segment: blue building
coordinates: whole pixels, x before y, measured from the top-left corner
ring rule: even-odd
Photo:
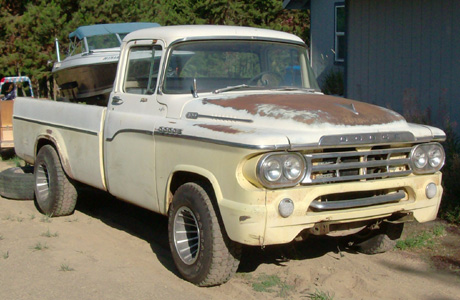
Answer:
[[[443,127],[448,123],[453,126],[456,132],[460,134],[460,105],[460,85],[457,81],[460,77],[460,0],[347,0],[343,1],[331,0],[286,0],[282,3],[286,9],[310,9],[311,17],[311,38],[310,53],[313,67],[321,84],[324,77],[331,70],[343,70],[345,81],[345,95],[349,98],[381,105],[397,111],[414,121],[424,122]]]

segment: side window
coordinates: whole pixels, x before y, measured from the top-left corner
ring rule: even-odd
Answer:
[[[345,7],[343,4],[337,4],[335,7],[335,62],[344,62],[345,56],[345,28],[346,26]]]
[[[155,93],[156,89],[162,51],[161,46],[156,45],[154,46],[143,46],[131,48],[128,58],[128,65],[123,88],[124,92],[133,94],[150,95]]]

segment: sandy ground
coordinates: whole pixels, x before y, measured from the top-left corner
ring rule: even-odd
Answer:
[[[104,194],[92,191],[85,191],[78,201],[77,209],[73,216],[49,219],[40,214],[35,207],[33,201],[23,201],[0,199],[0,299],[273,299],[310,299],[310,295],[318,291],[325,292],[335,299],[460,299],[460,272],[447,269],[440,270],[416,252],[396,251],[370,256],[346,250],[338,250],[336,240],[315,240],[278,247],[256,248],[245,248],[242,263],[236,275],[227,283],[219,287],[199,288],[181,279],[175,269],[168,247],[166,218],[108,197]],[[260,287],[265,278],[280,279],[273,287]],[[459,246],[460,234],[455,236],[453,245]],[[5,169],[8,163],[0,162],[0,169]]]

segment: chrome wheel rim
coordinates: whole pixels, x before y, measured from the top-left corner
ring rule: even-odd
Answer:
[[[49,193],[49,175],[46,166],[42,164],[39,164],[36,173],[36,182],[37,200],[39,203],[43,203],[48,197]]]
[[[180,258],[185,264],[190,265],[194,263],[197,259],[200,251],[200,232],[197,220],[192,210],[187,207],[180,207],[176,213],[174,219],[174,226],[173,230],[174,238],[174,243],[176,251]]]

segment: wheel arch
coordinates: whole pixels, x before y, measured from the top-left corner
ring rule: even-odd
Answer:
[[[208,194],[218,211],[218,204],[219,200],[223,198],[222,191],[218,182],[217,178],[212,173],[207,170],[201,168],[197,168],[192,166],[179,166],[172,172],[167,186],[167,195],[165,203],[165,212],[167,213],[174,194],[177,189],[182,185],[188,182],[193,182],[198,184],[203,187]]]
[[[51,136],[39,136],[36,141],[34,151],[35,157],[36,157],[38,153],[43,146],[48,145],[52,146],[56,151],[61,162],[63,168],[66,174],[71,178],[73,178],[73,177],[69,161],[66,157],[66,152],[55,139]]]

